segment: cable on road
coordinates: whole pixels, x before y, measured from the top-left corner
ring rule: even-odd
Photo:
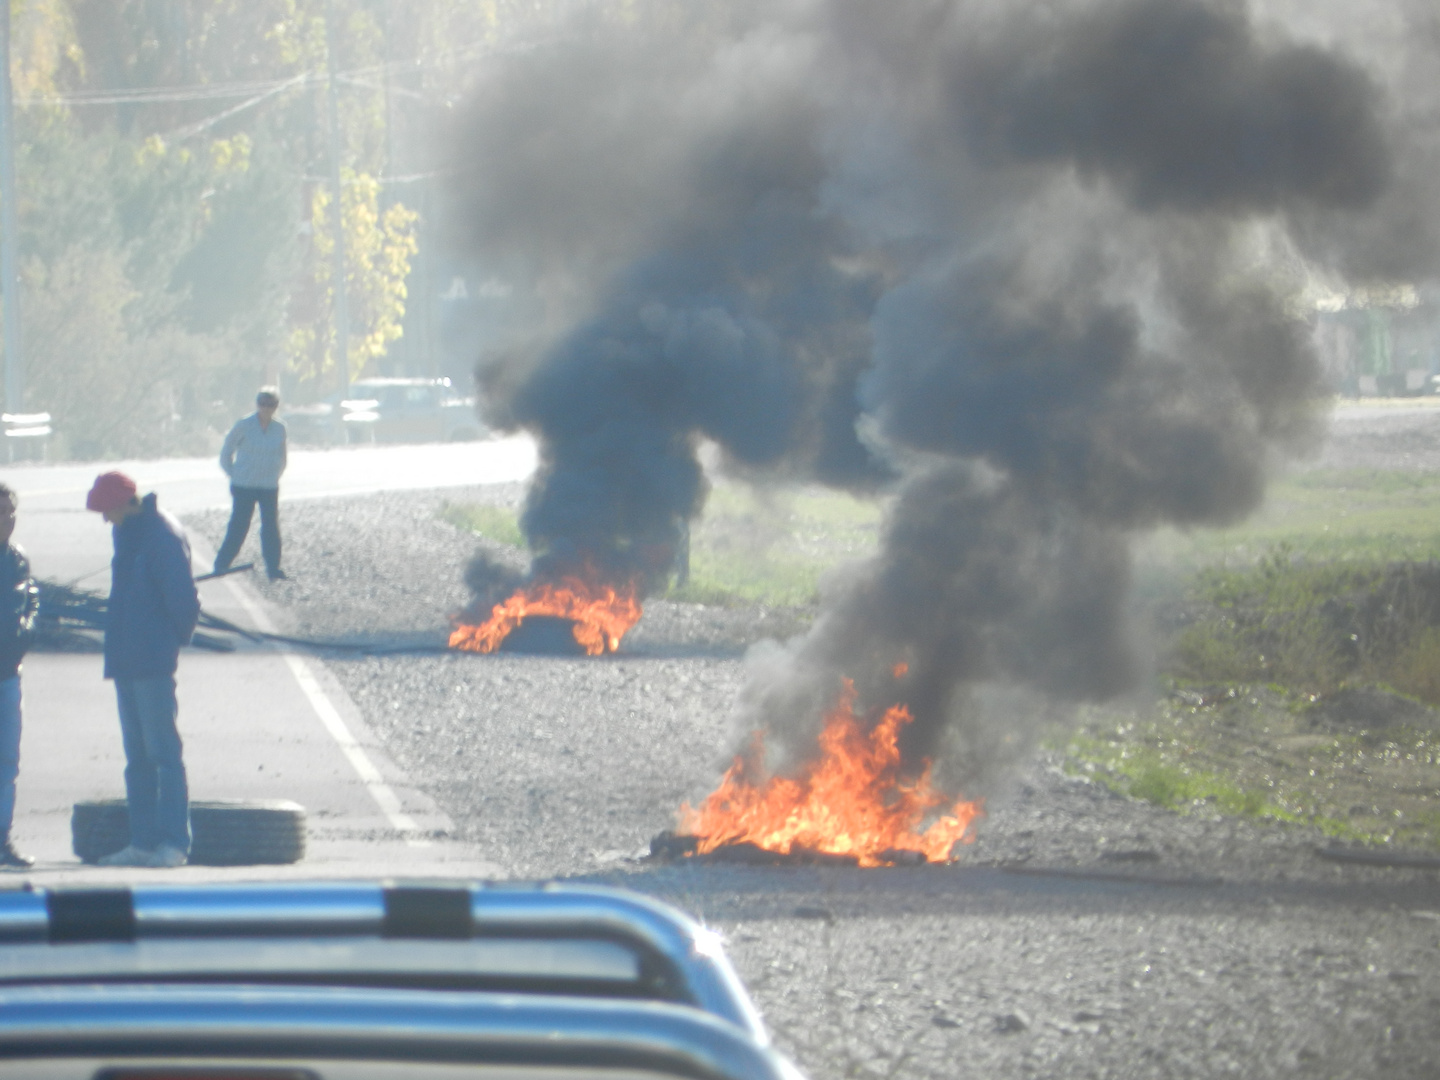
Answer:
[[[67,651],[96,644],[89,632],[104,632],[108,600],[98,593],[62,583],[38,580],[40,602],[36,620],[35,646]],[[201,609],[198,631],[192,639],[193,646],[210,651],[231,652],[237,647],[233,640],[208,631],[237,636],[253,644],[270,643],[327,652],[344,652],[352,655],[445,654],[451,651],[448,646],[410,643],[395,640],[362,642],[331,640],[279,634],[247,628]],[[197,582],[251,569],[254,564],[246,563],[218,573],[200,575]]]

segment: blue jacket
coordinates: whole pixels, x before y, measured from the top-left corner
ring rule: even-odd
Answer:
[[[191,569],[189,546],[179,522],[158,510],[154,493],[143,498],[140,511],[113,528],[114,554],[104,640],[104,677],[125,679],[161,677],[175,673],[179,649],[190,641],[199,617],[200,605]]]
[[[31,575],[28,559],[17,545],[10,543],[0,548],[0,680],[8,679],[18,674],[20,664],[33,639],[35,620],[39,605],[39,591]]]

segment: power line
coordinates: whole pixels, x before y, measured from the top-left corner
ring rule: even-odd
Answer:
[[[77,91],[15,98],[15,104],[23,106],[54,104],[83,107],[128,104],[161,104],[257,97],[295,86],[313,87],[327,85],[329,76],[316,72],[306,72],[286,79],[239,81],[209,84],[193,84],[170,87],[148,87],[119,90]],[[451,62],[488,54],[495,55],[530,51],[552,39],[533,39],[502,44],[481,40],[429,57],[370,65],[334,74],[337,80],[357,87],[374,88],[365,77],[437,69]],[[443,102],[448,100],[408,91],[407,95]]]
[[[308,79],[308,75],[302,75],[272,88],[207,118],[178,128],[168,133],[165,137],[171,139],[183,139],[199,134],[220,122],[243,111],[260,104],[291,86],[298,85]]]
[[[392,175],[383,175],[375,177],[356,177],[341,182],[346,187],[359,185],[371,180],[382,185],[389,185],[414,183],[456,175],[457,170],[451,169]],[[330,177],[306,173],[297,175],[299,180],[306,183],[330,183]],[[290,176],[297,176],[291,172]]]
[[[391,85],[387,90],[391,94],[417,100],[427,104],[442,107],[448,107],[451,103],[450,99],[429,95],[402,87]],[[380,92],[384,92],[387,88],[382,84],[365,79],[346,76],[337,76],[337,82],[350,86]]]
[[[121,91],[84,91],[17,98],[17,105],[56,104],[79,106],[130,104],[152,104],[217,100],[252,96],[314,79],[314,74],[306,73],[289,79],[171,87],[139,88]]]

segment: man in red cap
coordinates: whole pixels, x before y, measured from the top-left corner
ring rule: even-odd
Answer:
[[[127,763],[125,773],[131,841],[124,849],[99,860],[102,865],[161,867],[183,866],[188,860],[191,839],[187,782],[177,726],[176,675],[179,649],[189,642],[199,617],[199,601],[193,577],[189,546],[179,522],[158,509],[154,492],[138,499],[135,481],[121,472],[108,472],[97,477],[85,504],[113,526],[114,552],[104,642],[104,677],[114,680]]]

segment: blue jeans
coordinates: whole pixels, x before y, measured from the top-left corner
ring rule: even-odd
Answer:
[[[127,764],[125,774],[131,842],[137,848],[152,851],[164,843],[189,855],[191,843],[187,780],[182,758],[183,745],[176,726],[177,706],[174,675],[148,678],[114,679]]]
[[[215,570],[228,569],[247,537],[256,505],[260,510],[260,536],[262,555],[267,571],[272,576],[281,569],[281,541],[278,519],[278,489],[240,487],[231,485],[232,511],[225,536],[215,559]]]
[[[21,734],[21,680],[18,674],[0,682],[0,842],[8,838],[13,819],[17,776],[18,777]]]

